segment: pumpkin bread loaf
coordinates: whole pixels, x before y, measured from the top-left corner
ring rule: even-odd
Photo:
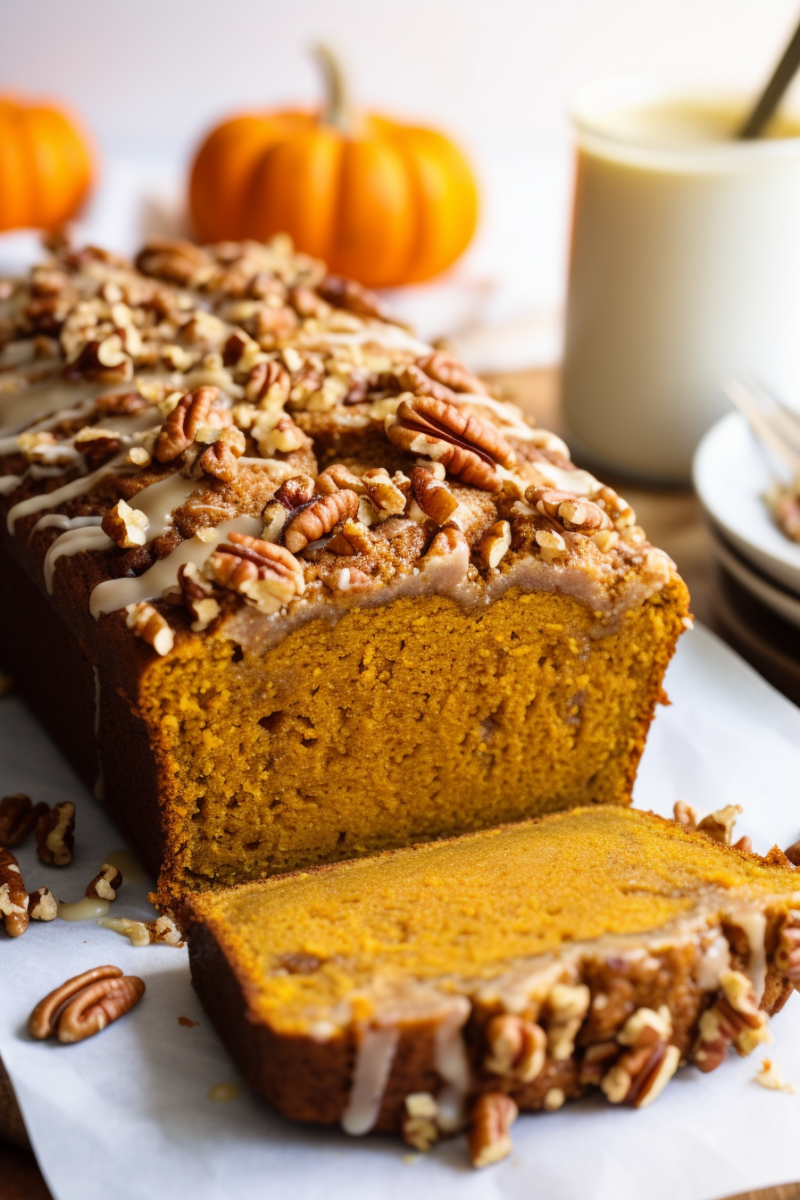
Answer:
[[[180,917],[188,932],[192,978],[203,1004],[252,1087],[291,1118],[340,1125],[350,1134],[398,1130],[419,1150],[472,1121],[470,1144],[475,1165],[496,1161],[511,1149],[506,1132],[517,1109],[553,1109],[595,1087],[611,1101],[640,1107],[653,1101],[681,1064],[691,1060],[705,1073],[720,1065],[731,1045],[741,1056],[770,1040],[766,1017],[782,1007],[800,975],[800,895],[797,874],[777,848],[764,859],[648,813],[611,806],[584,808],[490,831],[187,897]],[[725,809],[706,825],[720,837],[730,826]]]
[[[22,691],[161,882],[165,905],[188,889],[233,883],[591,803],[627,804],[666,666],[688,618],[686,589],[667,556],[650,545],[625,500],[572,463],[563,442],[496,398],[463,365],[391,322],[377,297],[278,240],[268,243],[152,243],[130,264],[104,251],[53,245],[51,258],[25,279],[0,284],[0,504],[4,510],[0,580],[0,657]]]

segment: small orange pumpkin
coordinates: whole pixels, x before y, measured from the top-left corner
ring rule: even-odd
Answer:
[[[86,138],[73,118],[62,109],[26,100],[7,93],[0,93],[0,231],[21,227],[32,227],[55,231],[74,215],[88,192],[93,176],[92,156]]]
[[[189,203],[197,235],[206,242],[248,237],[263,240],[278,232],[289,232],[299,250],[324,259],[332,271],[355,278],[374,288],[428,280],[448,267],[467,247],[476,226],[478,202],[476,183],[465,157],[448,138],[430,129],[405,125],[374,114],[355,119],[347,102],[342,75],[330,52],[320,47],[318,54],[326,75],[329,102],[322,113],[291,110],[238,116],[215,128],[199,148],[191,171]]]

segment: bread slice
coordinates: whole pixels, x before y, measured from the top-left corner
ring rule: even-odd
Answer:
[[[785,1003],[800,972],[800,878],[777,848],[765,859],[649,813],[614,807],[587,807],[499,829],[188,897],[182,915],[188,931],[193,980],[203,1004],[253,1088],[292,1118],[341,1125],[348,1133],[401,1130],[412,1144],[427,1147],[442,1133],[462,1127],[472,1110],[474,1159],[480,1162],[489,1129],[492,1156],[514,1109],[552,1109],[596,1086],[612,1101],[642,1106],[655,1098],[681,1062],[692,1060],[705,1072],[720,1064],[730,1045],[744,1055],[769,1038],[765,1020]],[[719,837],[729,829],[724,820],[707,823]]]

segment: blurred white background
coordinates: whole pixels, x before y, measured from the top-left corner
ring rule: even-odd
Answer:
[[[600,76],[622,73],[655,76],[687,84],[757,89],[799,17],[797,0],[405,0],[400,4],[376,0],[301,0],[279,4],[272,0],[142,0],[127,6],[100,0],[0,0],[0,78],[3,88],[57,97],[72,103],[94,134],[103,164],[102,185],[82,227],[86,235],[129,252],[147,231],[180,229],[183,181],[192,150],[212,121],[239,109],[317,102],[321,88],[308,48],[321,39],[336,48],[348,67],[354,95],[363,106],[427,122],[453,134],[470,153],[480,178],[484,202],[480,232],[471,250],[446,281],[393,299],[426,335],[458,332],[461,348],[478,368],[523,366],[556,358],[565,281],[571,181],[567,100],[578,86]]]

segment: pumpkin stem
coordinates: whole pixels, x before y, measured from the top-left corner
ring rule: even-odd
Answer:
[[[351,134],[353,122],[346,79],[340,63],[330,47],[320,43],[312,49],[323,74],[326,92],[326,103],[323,109],[322,118],[324,123],[335,127],[345,134]]]

